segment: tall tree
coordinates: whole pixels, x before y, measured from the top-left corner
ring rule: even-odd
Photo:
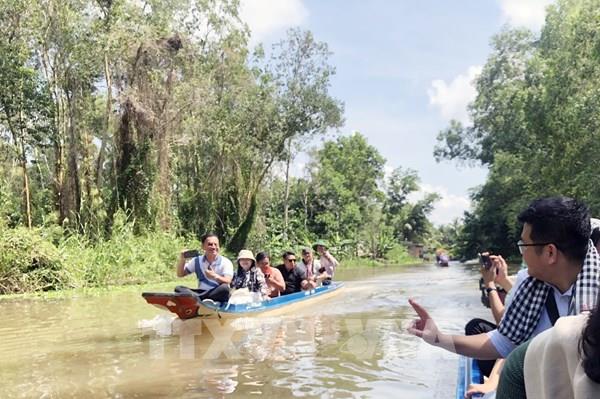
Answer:
[[[41,143],[50,130],[50,121],[52,117],[52,109],[49,99],[47,88],[32,63],[32,51],[28,44],[32,33],[29,19],[33,17],[25,2],[17,1],[0,3],[0,17],[4,22],[0,30],[0,82],[3,88],[0,94],[0,123],[6,126],[12,137],[14,152],[21,168],[22,180],[22,207],[27,226],[32,228],[32,211],[31,188],[28,166],[28,158],[31,154],[31,148]]]
[[[470,108],[474,126],[465,128],[452,124],[448,130],[440,134],[440,145],[434,153],[441,158],[474,160],[490,166],[487,182],[473,194],[476,209],[465,220],[464,234],[472,242],[464,246],[465,256],[472,256],[476,250],[476,242],[480,239],[482,247],[495,248],[509,254],[516,254],[517,249],[513,242],[518,228],[515,217],[517,211],[534,198],[549,195],[566,195],[576,197],[588,203],[593,212],[600,212],[600,206],[597,171],[593,160],[600,149],[597,138],[600,126],[596,115],[599,102],[600,65],[598,61],[598,0],[561,0],[548,8],[546,23],[539,38],[527,32],[519,31],[503,32],[494,39],[494,50],[477,82],[478,96]]]
[[[375,148],[368,144],[365,137],[356,132],[349,136],[343,136],[334,141],[325,142],[323,148],[317,151],[311,164],[311,174],[312,182],[315,186],[315,220],[313,229],[321,236],[330,237],[337,233],[344,237],[357,237],[361,226],[366,221],[362,218],[367,214],[367,209],[374,203],[380,203],[383,199],[383,194],[379,189],[379,185],[383,176],[384,159]]]

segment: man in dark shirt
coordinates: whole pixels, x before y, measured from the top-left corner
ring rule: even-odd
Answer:
[[[296,255],[292,252],[288,251],[283,254],[283,264],[277,266],[277,268],[281,273],[286,284],[285,291],[281,293],[284,295],[294,293],[308,288],[308,283],[306,279],[306,271],[300,268],[296,267]]]

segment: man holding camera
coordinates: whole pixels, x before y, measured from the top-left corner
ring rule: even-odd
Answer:
[[[433,345],[476,359],[491,359],[504,358],[518,345],[552,326],[558,317],[573,314],[578,314],[593,307],[598,293],[600,270],[600,259],[595,247],[590,244],[590,215],[587,207],[575,200],[563,197],[535,199],[517,218],[523,225],[521,238],[517,244],[524,261],[527,265],[527,270],[519,273],[515,287],[498,328],[486,333],[468,336],[450,335],[442,333],[424,308],[412,299],[408,301],[418,314],[418,318],[411,325],[407,331]]]
[[[196,251],[182,251],[176,264],[177,276],[182,277],[195,272],[198,282],[198,289],[192,289],[182,286],[177,286],[174,292],[192,294],[200,300],[209,302],[228,302],[230,293],[229,287],[234,273],[232,261],[218,254],[220,250],[219,240],[216,234],[212,233],[208,233],[201,238],[204,255],[202,256]]]

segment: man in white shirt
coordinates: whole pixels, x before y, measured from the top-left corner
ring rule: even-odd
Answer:
[[[181,251],[179,258],[176,264],[177,276],[182,277],[195,272],[198,282],[198,289],[192,289],[182,286],[175,287],[175,292],[186,293],[190,293],[198,297],[199,300],[203,300],[219,302],[227,302],[230,294],[229,287],[234,273],[232,261],[218,254],[220,249],[218,236],[212,233],[208,233],[202,237],[202,243],[204,254],[203,256],[197,256],[187,260],[184,254],[189,251]]]
[[[408,300],[420,317],[413,322],[408,331],[433,345],[476,359],[494,359],[505,357],[518,345],[552,326],[557,317],[579,313],[587,308],[598,291],[598,270],[599,258],[595,247],[588,244],[591,231],[589,210],[585,205],[569,198],[561,197],[536,199],[517,218],[523,225],[521,239],[517,244],[524,260],[528,267],[526,273],[520,273],[514,289],[514,294],[508,299],[505,313],[498,329],[485,333],[467,336],[443,334],[424,308],[413,300]],[[573,298],[576,286],[579,298]]]
[[[333,256],[329,251],[327,245],[325,241],[319,240],[313,245],[313,249],[319,254],[319,260],[321,267],[327,275],[330,282],[333,277],[336,269],[339,263]],[[322,283],[325,284],[326,280]]]
[[[310,288],[316,287],[319,282],[328,277],[325,273],[319,261],[315,259],[313,253],[311,249],[306,247],[301,250],[302,255],[302,259],[296,267],[300,268],[305,270],[307,280],[310,284]]]

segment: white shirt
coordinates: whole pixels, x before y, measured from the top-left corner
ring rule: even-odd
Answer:
[[[495,329],[487,333],[487,334],[495,348],[502,357],[506,358],[517,346],[509,339],[501,334]],[[568,315],[569,306],[574,286],[573,284],[566,292],[562,293],[555,287],[546,283],[551,289],[550,293],[554,294],[558,312],[560,317]],[[551,321],[545,306],[544,306],[538,323],[531,336],[531,338],[552,327]],[[518,290],[522,282],[529,276],[526,269],[519,271],[515,285],[516,289],[511,290],[505,304],[506,308],[512,302],[514,295],[510,295],[514,291]]]
[[[327,254],[330,257],[325,256],[321,256],[319,260],[320,262],[321,267],[324,267],[326,272],[329,276],[333,278],[335,270],[339,263],[338,262],[328,251]]]
[[[319,260],[313,259],[312,264],[310,270],[310,275],[313,276],[318,275],[318,271],[321,267]],[[304,260],[303,260],[296,266],[299,266],[305,269],[307,273],[307,277],[309,275],[309,271],[307,266],[304,262]]]
[[[234,271],[232,262],[225,257],[219,255],[213,263],[209,263],[207,259],[201,256],[200,260],[204,259],[201,265],[202,272],[206,272],[209,266],[219,275],[225,277],[233,277]],[[184,275],[195,273],[195,264],[196,258],[192,258],[184,265]],[[215,288],[215,286],[209,284],[199,279],[199,284],[198,288],[201,290],[209,290]],[[220,283],[209,278],[205,275],[208,281],[212,282],[218,286]],[[221,259],[219,264],[219,258]]]

